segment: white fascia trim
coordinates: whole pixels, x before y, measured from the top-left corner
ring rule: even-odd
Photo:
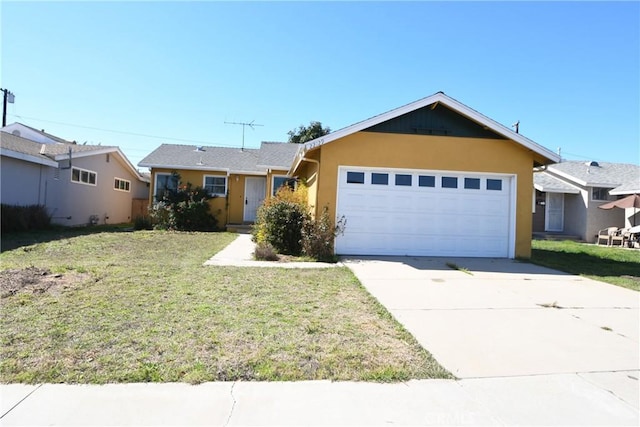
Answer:
[[[89,151],[82,151],[76,152],[72,151],[71,158],[77,158],[90,157],[95,155],[117,153],[136,178],[141,181],[146,182],[140,173],[133,165],[119,148],[120,147],[110,147],[102,149]],[[54,158],[59,161],[62,160],[68,160],[70,154],[68,153],[56,155]]]
[[[0,147],[0,155],[16,159],[39,164],[52,167],[57,168],[59,167],[58,163],[52,160],[45,159],[35,156],[23,153],[17,152]]]
[[[621,185],[621,183],[601,182],[590,182],[579,179],[565,172],[556,169],[548,166],[547,171],[551,172],[566,179],[576,183],[585,187],[592,187],[613,188],[617,187]]]
[[[639,187],[635,189],[621,190],[612,190],[608,193],[611,195],[623,195],[640,194],[640,187]]]
[[[229,174],[244,175],[264,176],[268,176],[266,171],[250,171],[234,170],[230,170]]]
[[[96,155],[112,153],[120,150],[116,147],[103,148],[105,149],[82,151],[72,151],[71,155],[72,159],[77,158],[88,157]],[[60,154],[54,156],[55,161],[68,160],[69,156],[68,150],[67,152]]]
[[[497,133],[520,144],[529,149],[549,159],[553,162],[560,162],[560,156],[516,132],[457,101],[441,92],[403,106],[352,125],[332,133],[308,142],[304,144],[304,152],[338,139],[418,109],[439,102],[453,110],[487,127]],[[300,158],[300,152],[297,157]]]
[[[261,165],[256,165],[256,167],[260,168],[264,168],[268,170],[280,170],[285,171],[289,170],[289,167],[285,166],[283,167],[282,165],[278,166],[266,165]]]

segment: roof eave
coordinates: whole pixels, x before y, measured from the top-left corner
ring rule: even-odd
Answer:
[[[8,148],[0,147],[0,154],[7,157],[39,164],[56,168],[60,167],[57,162],[49,159],[36,156],[7,149]]]
[[[560,162],[560,156],[516,132],[472,109],[454,99],[449,97],[441,92],[403,106],[352,125],[332,133],[308,142],[304,144],[304,152],[311,150],[325,144],[346,136],[363,130],[375,125],[407,113],[433,104],[439,102],[451,109],[487,127],[497,133],[520,144],[545,158],[551,163]]]

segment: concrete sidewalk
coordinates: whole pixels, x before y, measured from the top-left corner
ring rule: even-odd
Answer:
[[[0,385],[1,413],[0,424],[4,426],[19,425],[176,425],[187,426],[206,425],[229,426],[254,425],[581,425],[638,425],[639,415],[635,408],[577,375],[521,377],[460,380],[427,380],[390,384],[318,381],[262,383],[257,382],[207,383],[195,386],[184,384],[115,384],[98,386],[45,384],[40,386]]]

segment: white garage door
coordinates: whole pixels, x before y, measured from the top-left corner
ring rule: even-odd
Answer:
[[[344,234],[336,238],[336,253],[347,255],[406,255],[429,256],[492,257],[514,257],[514,243],[513,186],[514,176],[477,173],[347,167],[341,166],[339,172],[337,218],[344,216],[347,222]]]

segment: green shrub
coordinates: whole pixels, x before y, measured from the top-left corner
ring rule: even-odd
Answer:
[[[329,216],[327,207],[325,207],[319,218],[315,219],[308,218],[305,222],[302,232],[302,250],[304,254],[319,261],[330,262],[334,261],[334,242],[337,235],[343,233],[346,223],[344,216],[334,226]]]
[[[297,256],[302,253],[302,231],[304,223],[309,217],[308,209],[306,201],[306,187],[301,184],[295,191],[286,186],[279,189],[275,196],[266,200],[258,209],[256,222],[253,229],[253,238],[259,244],[268,242],[278,253]]]
[[[0,229],[3,234],[6,233],[19,231],[40,230],[50,228],[51,224],[51,218],[47,212],[46,207],[42,205],[34,205],[22,206],[1,204],[0,209],[1,227]]]
[[[307,202],[307,187],[300,183],[295,190],[285,187],[281,188],[274,197],[267,199],[258,210],[256,223],[253,228],[253,239],[259,248],[262,245],[269,245],[278,253],[297,256],[303,254],[320,261],[334,261],[334,241],[336,236],[344,231],[346,222],[343,216],[334,226],[326,206],[319,218],[313,219],[309,213]]]
[[[217,220],[210,212],[210,206],[208,201],[213,198],[203,187],[193,187],[190,182],[185,185],[180,185],[176,191],[167,191],[163,196],[161,200],[153,204],[149,209],[150,217],[155,228],[162,229],[188,231],[213,231],[217,230]]]

